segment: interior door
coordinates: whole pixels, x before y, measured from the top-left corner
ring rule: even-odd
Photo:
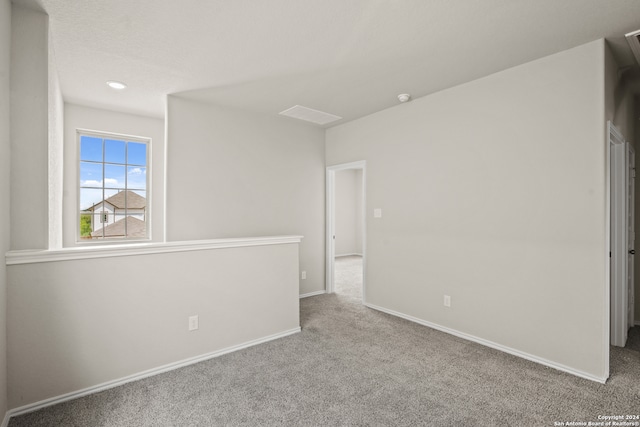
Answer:
[[[635,152],[632,146],[627,141],[628,184],[627,188],[628,192],[627,215],[628,241],[627,292],[627,296],[628,308],[627,306],[628,328],[633,327],[634,323],[634,266],[635,244],[635,226],[634,222],[635,212]]]

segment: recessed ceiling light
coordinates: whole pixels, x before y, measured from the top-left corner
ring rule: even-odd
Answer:
[[[126,89],[127,85],[121,82],[115,81],[106,81],[107,85],[113,89],[120,90]]]

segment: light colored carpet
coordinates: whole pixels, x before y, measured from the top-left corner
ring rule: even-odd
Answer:
[[[362,301],[362,292],[363,270],[362,257],[358,256],[335,257],[334,284],[336,294],[352,299]]]
[[[619,348],[611,349],[611,377],[606,385],[582,379],[364,307],[359,300],[338,293],[301,299],[301,333],[32,413],[12,419],[9,427],[68,426],[318,426],[410,426],[422,425],[445,426],[461,425],[476,426],[553,426],[554,422],[597,421],[597,415],[637,414],[640,407],[640,352]]]

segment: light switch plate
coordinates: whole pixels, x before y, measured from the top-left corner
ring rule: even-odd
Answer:
[[[374,211],[374,218],[382,218],[382,209],[380,208],[375,208]]]

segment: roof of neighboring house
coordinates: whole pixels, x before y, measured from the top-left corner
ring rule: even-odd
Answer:
[[[131,216],[128,216],[105,227],[91,233],[91,237],[102,237],[104,229],[104,237],[108,238],[113,237],[125,237],[125,223],[127,233],[126,237],[146,237],[146,222]]]
[[[104,200],[106,202],[112,205],[118,209],[125,209],[125,200],[126,202],[126,209],[144,209],[146,206],[146,198],[130,190],[120,191],[116,194]],[[94,209],[102,204],[102,202],[98,202],[92,206],[85,210],[88,211],[93,211]]]

